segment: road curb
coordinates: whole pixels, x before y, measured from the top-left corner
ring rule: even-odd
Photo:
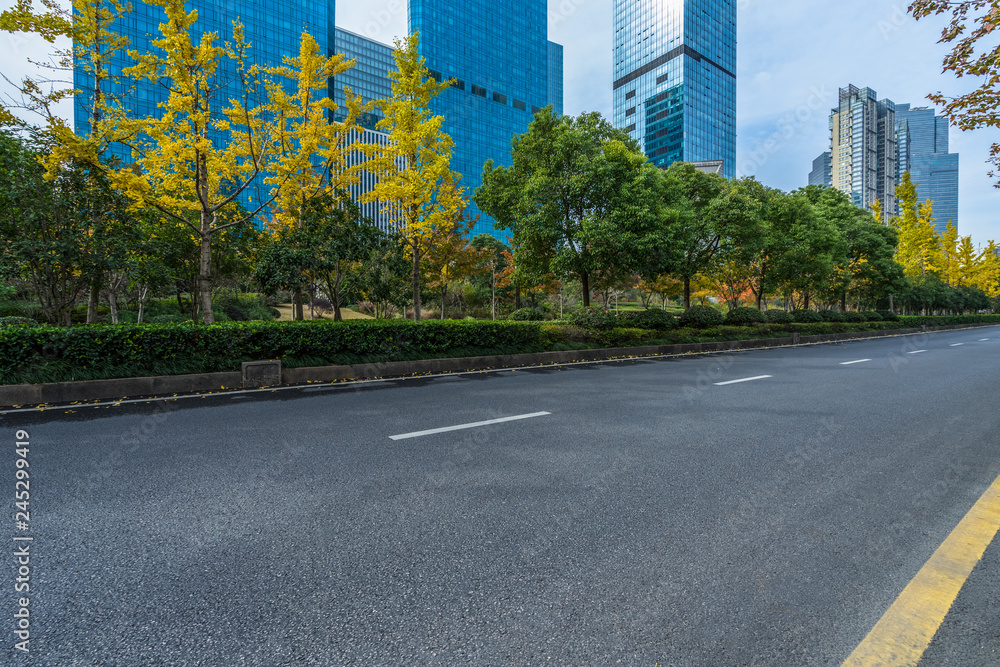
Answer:
[[[660,346],[650,346],[589,350],[439,359],[285,369],[281,370],[282,387],[338,381],[401,377],[512,368],[673,356],[818,344],[834,342],[912,335],[928,332],[998,326],[996,322],[865,332],[803,336],[796,334],[789,337]],[[147,397],[220,391],[240,388],[244,379],[239,371],[183,375],[97,380],[90,381],[0,386],[0,407],[17,407],[74,403],[106,399]]]

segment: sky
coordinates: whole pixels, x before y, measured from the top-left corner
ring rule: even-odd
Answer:
[[[738,0],[737,176],[751,175],[767,185],[791,191],[806,184],[813,159],[829,148],[829,111],[836,103],[838,89],[849,84],[873,88],[881,98],[918,106],[932,106],[925,96],[939,90],[950,96],[970,91],[974,82],[941,71],[941,62],[949,48],[937,43],[944,18],[931,18],[916,22],[906,12],[907,0]],[[564,45],[564,112],[570,115],[596,110],[610,118],[612,103],[612,0],[549,0],[549,39]],[[990,144],[1000,141],[1000,130],[962,131],[951,129],[951,151],[960,153],[960,234],[971,235],[978,246],[990,239],[1000,240],[1000,192],[986,172]],[[388,44],[406,33],[406,0],[340,1],[336,9],[338,26]],[[47,47],[42,41],[0,34],[0,72],[10,78],[20,78],[26,70],[26,57],[43,57]],[[11,0],[0,0],[0,8],[12,5]]]

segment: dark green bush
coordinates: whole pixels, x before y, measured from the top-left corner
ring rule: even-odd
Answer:
[[[854,311],[848,311],[843,313],[842,312],[843,321],[850,323],[863,323],[868,321],[864,314],[860,312]]]
[[[777,309],[772,309],[764,312],[767,322],[775,324],[790,324],[794,321],[792,316],[788,311]]]
[[[699,329],[703,329],[720,325],[724,323],[724,317],[721,312],[711,306],[697,305],[690,308],[681,315],[679,319],[680,326]]]
[[[601,345],[607,347],[620,347],[630,345],[643,344],[653,339],[656,335],[655,331],[639,328],[617,327],[615,328],[601,331],[597,335],[597,342]]]
[[[630,328],[646,329],[664,331],[672,329],[677,326],[677,318],[673,315],[660,308],[650,308],[648,309],[622,312],[619,316],[619,320]]]
[[[155,315],[146,319],[146,322],[153,324],[184,323],[194,324],[191,316],[179,315],[164,315]]]
[[[882,320],[888,322],[899,322],[901,318],[897,314],[891,311],[885,310],[881,310],[876,313],[880,315]]]
[[[818,313],[823,322],[844,322],[845,320],[844,314],[838,311],[829,309],[821,311]]]
[[[540,309],[528,307],[530,308],[523,308],[513,311],[507,319],[515,321],[524,321],[537,322],[544,321],[546,318],[544,313]]]
[[[792,311],[791,315],[795,323],[799,323],[806,324],[823,322],[824,321],[820,314],[815,311],[807,309],[799,309]]]
[[[885,320],[885,318],[877,312],[873,311],[865,311],[861,313],[861,314],[865,321],[870,322],[880,322]]]
[[[573,325],[589,329],[598,330],[605,330],[613,328],[619,323],[614,314],[600,306],[592,306],[577,311],[569,316],[568,321]]]
[[[541,328],[541,332],[543,343],[547,346],[562,343],[589,343],[594,341],[595,336],[592,331],[580,327],[569,325],[544,324]]]
[[[501,354],[542,351],[541,325],[530,323],[455,321],[430,321],[424,322],[359,320],[340,323],[319,320],[310,322],[236,322],[205,326],[186,324],[117,325],[64,328],[49,327],[0,329],[0,383],[56,381],[198,372],[238,371],[242,361],[279,358],[289,366],[340,364],[483,354]]]
[[[0,328],[15,327],[38,327],[38,322],[30,318],[17,316],[7,316],[5,317],[0,317]]]
[[[750,326],[754,324],[763,323],[767,321],[766,317],[762,311],[752,307],[740,307],[730,311],[725,317],[725,324],[732,326]]]
[[[903,316],[899,319],[905,328],[918,327],[923,325],[932,326],[959,325],[964,324],[991,323],[1000,323],[1000,315],[968,315],[964,316]]]

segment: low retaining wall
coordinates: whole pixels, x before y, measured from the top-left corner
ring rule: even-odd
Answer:
[[[790,337],[659,346],[652,346],[463,358],[436,359],[352,365],[288,369],[281,369],[282,385],[291,385],[342,380],[401,377],[427,374],[523,367],[621,359],[706,353],[897,336],[926,332],[996,326],[996,322],[881,331],[802,336],[795,334]],[[116,399],[216,391],[240,388],[245,380],[240,372],[215,373],[23,385],[0,385],[0,407],[59,404],[106,399]]]

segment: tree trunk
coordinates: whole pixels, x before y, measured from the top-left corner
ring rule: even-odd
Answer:
[[[810,295],[808,291],[807,290],[804,294],[804,303],[803,308],[807,311],[810,307]]]
[[[215,323],[212,307],[211,262],[211,232],[209,218],[203,212],[202,220],[200,267],[198,282],[203,324],[210,325]]]
[[[90,290],[86,320],[86,324],[97,324],[99,302],[99,296],[101,288],[101,282],[99,278],[95,278],[90,285]]]
[[[145,302],[148,292],[148,286],[142,286],[139,290],[139,299],[137,319],[137,323],[143,323],[144,311],[144,306]]]
[[[420,259],[416,248],[413,248],[412,291],[413,289],[413,315],[414,321],[421,321],[420,295]]]
[[[292,302],[293,320],[298,321],[304,321],[303,301],[302,292],[300,288],[293,289],[292,298]]]
[[[690,309],[691,305],[691,290],[690,277],[685,276],[683,280],[683,306],[685,310]]]
[[[183,315],[184,311],[183,301],[180,286],[179,284],[175,284],[176,294],[177,301],[180,315]]]
[[[445,307],[447,287],[441,288],[441,320],[446,320],[446,307]]]
[[[113,292],[109,292],[109,300],[111,315],[111,319],[113,324],[119,324],[116,294],[112,291]]]
[[[589,275],[586,271],[580,274],[581,281],[583,304],[584,307],[588,307],[591,305]]]
[[[895,312],[893,295],[889,294],[889,306],[890,312],[896,313]]]
[[[520,309],[521,307],[521,294],[520,287],[515,287],[515,310]]]
[[[841,301],[840,308],[841,312],[845,312],[847,311],[846,302],[846,291],[843,291],[841,297]]]

